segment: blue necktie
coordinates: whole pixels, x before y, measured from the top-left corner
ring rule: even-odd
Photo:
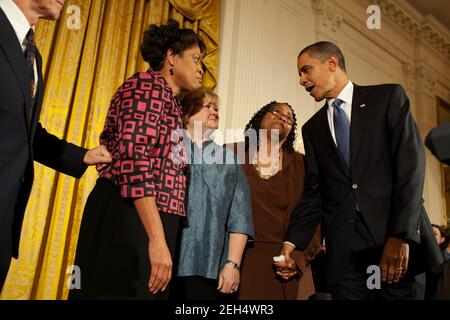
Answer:
[[[342,158],[346,164],[348,169],[350,169],[350,124],[345,112],[341,107],[341,106],[344,101],[340,99],[337,99],[332,103],[333,109],[334,128],[337,147]]]
[[[345,162],[349,170],[350,168],[350,124],[345,112],[341,107],[341,106],[344,101],[340,99],[336,99],[332,104],[333,108],[333,112],[334,126],[336,141],[339,152],[342,158]],[[358,202],[356,202],[356,211],[361,212]]]

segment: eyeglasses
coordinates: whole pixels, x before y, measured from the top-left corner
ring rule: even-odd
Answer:
[[[193,59],[195,64],[198,65],[200,65],[202,61],[202,57],[196,54],[194,54],[193,56],[192,54],[192,59]]]
[[[274,108],[268,111],[277,116],[287,123],[287,124],[292,125],[294,120],[292,116],[287,115],[280,110],[276,108]]]

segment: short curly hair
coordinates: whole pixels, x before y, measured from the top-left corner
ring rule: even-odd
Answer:
[[[170,48],[174,54],[181,54],[186,50],[198,46],[202,54],[204,54],[206,50],[205,43],[201,36],[194,32],[193,30],[185,28],[180,28],[178,22],[174,20],[169,20],[167,24],[159,25],[155,24],[151,24],[148,29],[144,33],[143,40],[140,48],[142,57],[150,66],[153,70],[158,71],[162,69],[167,52]]]
[[[291,105],[285,102],[272,101],[263,107],[253,115],[251,119],[247,124],[245,128],[245,150],[248,151],[249,149],[249,139],[247,133],[248,130],[253,129],[258,133],[260,128],[261,122],[265,115],[275,107],[281,104],[285,104],[289,106],[292,112],[293,117],[293,121],[291,130],[282,146],[283,150],[290,152],[294,152],[294,144],[296,136],[297,121],[295,113]],[[259,150],[259,134],[257,134],[257,150]]]

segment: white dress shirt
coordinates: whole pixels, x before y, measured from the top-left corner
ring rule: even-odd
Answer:
[[[26,35],[31,27],[34,31],[34,26],[31,26],[26,17],[17,5],[11,0],[0,0],[0,8],[2,9],[13,28],[16,34],[18,40],[22,48],[22,51],[25,52],[26,44]],[[34,66],[35,92],[36,91],[38,79],[37,65],[35,61]]]

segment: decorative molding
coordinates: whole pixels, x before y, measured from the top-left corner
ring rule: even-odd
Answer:
[[[419,17],[413,15],[402,8],[396,2],[389,0],[375,0],[375,2],[380,8],[384,14],[385,14],[402,29],[414,38],[420,32],[421,28],[421,22]]]
[[[402,64],[402,69],[406,85],[408,89],[417,89],[417,91],[429,94],[434,96],[438,77],[432,70],[431,68],[426,65],[422,63],[418,63],[414,64],[412,63],[406,62]]]
[[[338,7],[333,5],[329,0],[312,0],[312,8],[314,13],[318,18],[318,26],[323,27],[332,31],[332,32],[336,32],[339,30],[342,23],[344,19],[344,13],[340,11]]]
[[[418,81],[416,82],[418,86],[419,91],[430,94],[430,95],[434,96],[436,87],[437,78],[430,68],[422,64],[419,64],[416,68],[416,77]]]
[[[408,89],[415,89],[415,87],[417,75],[415,66],[411,63],[407,62],[403,63],[402,64],[402,69],[404,77],[405,83]]]
[[[381,12],[385,14],[403,30],[417,40],[425,41],[437,50],[447,58],[450,58],[450,31],[441,25],[436,19],[431,16],[426,16],[415,14],[413,14],[411,10],[407,10],[402,2],[391,0],[375,0],[375,3],[380,6]]]

